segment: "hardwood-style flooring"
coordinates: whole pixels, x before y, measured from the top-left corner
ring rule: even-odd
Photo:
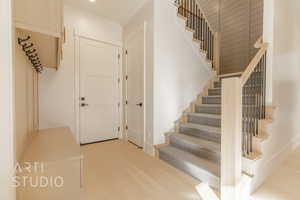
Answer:
[[[83,183],[84,187],[82,200],[200,200],[195,187],[199,182],[156,158],[149,156],[141,150],[136,148],[135,146],[127,142],[119,140],[89,145],[81,147],[84,157],[84,176]]]
[[[253,196],[255,200],[300,200],[300,146],[295,152],[291,154],[287,160],[276,170],[272,174],[264,183],[254,194]]]

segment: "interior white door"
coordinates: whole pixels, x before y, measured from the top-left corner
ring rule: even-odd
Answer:
[[[119,96],[120,92],[119,87],[119,48],[115,46],[108,44],[80,38],[80,60],[79,62],[80,78],[80,138],[81,144],[84,144],[102,141],[111,139],[118,138],[119,126]]]
[[[126,70],[127,74],[126,83],[127,98],[126,109],[127,136],[129,141],[135,144],[140,147],[143,147],[144,141],[144,28],[141,28],[130,37],[126,42],[127,51],[126,54],[126,64],[127,62]]]

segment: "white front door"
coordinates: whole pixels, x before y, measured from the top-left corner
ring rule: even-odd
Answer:
[[[81,144],[85,144],[112,139],[118,138],[119,126],[119,96],[120,92],[119,85],[119,48],[115,46],[108,44],[80,38],[80,60],[79,62],[80,78],[80,140]]]
[[[126,71],[127,75],[126,80],[126,90],[127,94],[126,111],[127,135],[129,141],[135,144],[140,147],[144,147],[144,28],[141,28],[130,37],[126,42],[127,51],[126,54]]]

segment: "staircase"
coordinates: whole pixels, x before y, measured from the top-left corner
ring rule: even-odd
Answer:
[[[211,186],[218,189],[220,184],[220,165],[221,143],[221,82],[219,81],[214,83],[214,87],[209,89],[208,90],[208,96],[202,96],[202,104],[195,104],[192,112],[185,113],[184,120],[178,126],[177,131],[168,135],[168,144],[158,149],[159,153],[159,158],[199,180],[206,182]]]
[[[262,156],[262,142],[268,138],[266,131],[266,124],[270,123],[274,108],[266,106],[266,58],[268,45],[260,38],[254,45],[259,50],[244,72],[217,76],[204,90],[202,94],[190,107],[176,124],[174,131],[166,134],[166,144],[156,145],[156,156],[160,159],[181,170],[187,174],[202,182],[207,183],[216,190],[220,190],[223,185],[221,187],[221,168],[226,171],[231,169],[221,166],[221,155],[228,156],[227,152],[221,152],[221,148],[228,148],[222,141],[221,135],[226,138],[221,127],[221,122],[226,121],[222,115],[222,105],[226,107],[228,102],[222,104],[222,79],[240,77],[241,83],[236,87],[241,89],[239,109],[237,109],[233,115],[240,116],[237,121],[241,128],[237,134],[242,136],[242,147],[239,152],[229,156],[242,160],[242,168],[239,173],[245,177],[242,182],[246,184],[241,186],[241,190],[246,190],[247,195],[249,195],[250,180],[255,176],[255,164]],[[219,72],[218,50],[216,49],[218,40],[214,40],[219,34],[213,32],[205,16],[200,9],[195,0],[177,0],[175,4],[178,9],[177,15],[186,21],[186,30],[193,32],[193,41],[199,44],[200,52],[204,52],[208,62],[212,62],[212,70]],[[230,93],[231,88],[227,87],[223,95]],[[226,116],[230,115],[232,110],[226,108],[227,112]],[[237,138],[234,136],[227,136],[227,138]],[[228,132],[233,132],[231,128]],[[222,180],[227,178],[222,176]]]

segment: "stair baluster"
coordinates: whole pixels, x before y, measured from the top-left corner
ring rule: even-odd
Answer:
[[[243,155],[247,157],[254,153],[253,146],[253,137],[259,136],[259,121],[266,119],[266,65],[267,49],[268,45],[264,43],[261,46],[261,48],[253,59],[250,63],[246,70],[241,77],[242,81],[242,95],[243,93],[242,102],[242,114],[243,118],[242,120],[243,142]]]
[[[212,28],[208,22],[200,8],[200,7],[195,0],[175,0],[175,4],[178,8],[178,14],[186,18],[187,22],[186,27],[187,25],[187,28],[194,32],[194,39],[198,41],[200,41],[200,50],[205,52],[206,54],[206,58],[210,61],[212,62],[212,68],[217,71],[218,66],[214,66],[219,62],[214,62],[215,60],[213,59],[218,59],[217,56],[214,56],[215,36],[214,38],[215,33],[213,32]]]

